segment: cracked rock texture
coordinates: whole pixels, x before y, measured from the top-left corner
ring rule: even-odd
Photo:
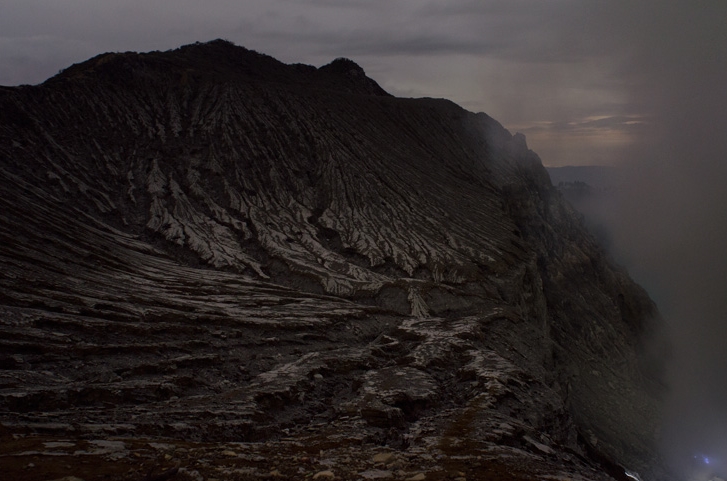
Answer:
[[[166,52],[105,54],[69,68],[39,86],[0,87],[0,421],[4,427],[0,464],[11,466],[24,455],[13,446],[37,438],[53,448],[101,439],[136,447],[144,439],[165,439],[186,453],[212,445],[178,443],[238,443],[231,454],[259,450],[245,466],[220,463],[197,467],[195,476],[228,479],[315,474],[309,447],[333,454],[330,463],[316,467],[344,478],[497,479],[608,479],[619,474],[617,464],[647,475],[659,470],[653,443],[659,415],[659,383],[646,375],[638,352],[658,312],[644,291],[610,261],[551,183],[537,155],[490,117],[439,99],[401,99],[388,95],[351,60],[339,59],[321,68],[285,64],[222,40]],[[376,466],[369,459],[385,446],[402,463]],[[98,455],[118,479],[128,448],[114,459]],[[195,479],[189,455],[177,476]],[[255,463],[287,453],[288,465]]]

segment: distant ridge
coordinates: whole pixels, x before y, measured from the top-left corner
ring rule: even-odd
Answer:
[[[585,166],[546,167],[552,182],[556,186],[562,182],[583,182],[594,188],[600,189],[609,187],[613,187],[619,183],[621,173],[618,167],[608,166],[589,165]]]

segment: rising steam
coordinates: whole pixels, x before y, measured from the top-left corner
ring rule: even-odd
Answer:
[[[615,255],[650,292],[665,317],[674,351],[668,367],[669,398],[662,436],[664,457],[684,476],[725,477],[727,464],[727,28],[727,1],[680,2],[651,0],[639,2],[615,1],[601,7],[597,14],[578,17],[592,19],[585,35],[599,35],[610,40],[604,48],[620,60],[620,76],[627,87],[631,111],[649,120],[620,161],[627,180],[616,201],[600,207],[609,229]]]

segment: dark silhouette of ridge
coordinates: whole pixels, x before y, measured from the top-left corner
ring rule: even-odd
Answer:
[[[147,76],[185,76],[188,80],[203,79],[218,81],[252,81],[290,84],[336,91],[385,96],[389,95],[373,80],[367,77],[362,68],[349,59],[338,59],[318,69],[303,64],[287,65],[271,57],[242,47],[225,40],[218,39],[209,42],[190,44],[171,51],[139,54],[133,52],[121,53],[105,53],[68,68],[46,82],[55,82],[87,76],[118,82],[140,80]]]

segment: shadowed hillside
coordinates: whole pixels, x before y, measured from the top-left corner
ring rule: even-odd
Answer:
[[[609,260],[553,186],[537,155],[488,115],[471,113],[444,99],[398,99],[387,94],[353,62],[342,58],[320,68],[284,63],[220,40],[167,52],[105,54],[69,68],[37,87],[0,88],[0,421],[7,431],[2,463],[12,464],[16,439],[73,439],[77,443],[113,438],[126,446],[116,458],[97,456],[120,472],[142,473],[130,454],[148,463],[156,455],[133,448],[140,439],[165,439],[169,442],[269,442],[244,446],[266,460],[285,455],[277,466],[285,477],[325,470],[326,462],[344,479],[371,468],[370,457],[382,449],[393,452],[400,465],[381,463],[380,471],[473,478],[512,479],[553,476],[605,479],[623,474],[616,464],[645,473],[655,461],[651,444],[658,421],[657,384],[642,376],[637,352],[656,310],[644,291]],[[277,465],[251,462],[197,466],[207,476],[249,480]],[[191,458],[176,454],[185,473],[191,472]],[[291,460],[316,455],[321,467]],[[205,449],[206,460],[215,449],[199,443],[184,450]],[[40,463],[54,474],[51,457]]]

